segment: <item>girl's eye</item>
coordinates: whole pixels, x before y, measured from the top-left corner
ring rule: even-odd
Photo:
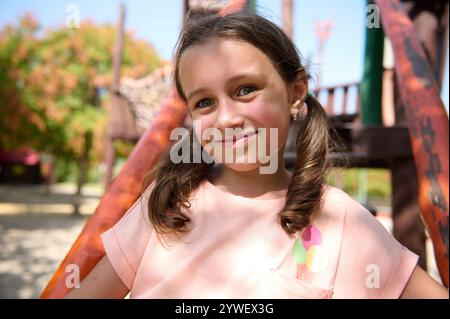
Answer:
[[[213,100],[209,98],[205,98],[207,99],[200,100],[195,106],[195,108],[203,108],[208,107],[214,104]],[[243,94],[241,95],[247,95],[257,90],[257,88],[253,86],[244,86],[239,89],[238,94],[242,92]]]
[[[197,107],[202,108],[207,107],[211,105],[212,105],[212,100],[210,99],[204,99],[200,101],[196,104],[196,109]],[[210,102],[211,102],[211,104],[207,103]]]
[[[243,92],[243,95],[246,95],[252,93],[252,92],[258,90],[255,87],[251,86],[244,86],[239,89],[238,94],[238,96],[240,92]]]

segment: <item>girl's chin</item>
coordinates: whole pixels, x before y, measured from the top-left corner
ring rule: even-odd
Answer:
[[[251,171],[259,168],[262,164],[260,163],[222,163],[221,165],[225,166],[225,167],[234,171],[243,172]]]

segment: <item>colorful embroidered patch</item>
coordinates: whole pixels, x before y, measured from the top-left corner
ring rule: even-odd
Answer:
[[[298,272],[297,277],[303,277],[306,272],[310,272],[315,273],[323,270],[327,267],[329,260],[327,249],[322,245],[323,241],[323,237],[320,231],[317,227],[311,225],[303,230],[301,237],[297,237],[295,240],[292,251],[292,255],[294,260],[298,266]]]

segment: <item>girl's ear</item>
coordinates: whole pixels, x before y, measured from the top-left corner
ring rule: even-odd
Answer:
[[[298,113],[300,109],[303,105],[305,101],[307,95],[308,89],[308,83],[306,79],[299,79],[292,83],[289,88],[289,101],[291,113],[292,114]]]
[[[299,79],[290,84],[290,95],[292,99],[290,100],[290,104],[292,104],[297,100],[303,101],[307,98],[306,97],[308,90],[308,84],[307,79]]]

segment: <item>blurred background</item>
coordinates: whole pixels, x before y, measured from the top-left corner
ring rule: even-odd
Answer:
[[[151,123],[171,86],[171,59],[187,6],[211,4],[211,1],[153,0],[105,1],[79,1],[67,2],[18,0],[12,2],[0,1],[0,298],[37,298],[78,235],[86,221],[94,211],[108,186],[121,169],[139,138]],[[391,45],[380,26],[372,28],[367,23],[378,23],[370,1],[362,0],[336,1],[326,0],[249,0],[250,8],[283,28],[299,49],[312,76],[310,87],[326,108],[333,122],[351,146],[349,167],[334,169],[327,178],[329,183],[341,188],[368,208],[397,239],[420,256],[420,264],[439,281],[432,246],[421,220],[417,199],[417,181],[405,119],[395,82],[394,59]],[[402,7],[412,20],[434,70],[443,103],[448,117],[448,1],[401,1]],[[292,165],[292,149],[286,148],[287,165]],[[111,91],[121,97],[112,102]],[[228,1],[213,1],[218,7]]]

